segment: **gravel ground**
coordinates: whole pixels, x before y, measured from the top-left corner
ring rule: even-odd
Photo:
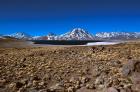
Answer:
[[[140,92],[140,42],[123,43],[117,45],[103,46],[97,46],[63,47],[52,46],[44,47],[39,47],[17,48],[0,48],[0,92]]]

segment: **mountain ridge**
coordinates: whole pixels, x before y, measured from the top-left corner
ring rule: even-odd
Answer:
[[[0,35],[0,38],[3,38],[5,36],[13,37],[18,39],[33,40],[90,40],[105,39],[113,39],[117,40],[118,38],[118,40],[123,39],[140,39],[140,32],[101,32],[94,35],[93,35],[87,31],[83,30],[85,29],[80,28],[76,28],[72,30],[63,34],[59,35],[58,35],[51,33],[45,36],[32,36],[23,32],[17,32],[12,34],[6,35]]]
[[[95,36],[99,38],[106,39],[140,39],[140,32],[100,32],[102,33],[97,33]]]
[[[24,40],[28,39],[26,40],[32,39],[32,35],[31,37],[29,34],[22,32],[15,32],[17,33],[13,33],[8,35],[3,35],[6,36],[7,36],[19,39],[26,39]]]

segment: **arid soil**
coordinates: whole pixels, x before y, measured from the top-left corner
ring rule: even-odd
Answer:
[[[106,46],[92,46],[60,47],[55,46],[51,47],[37,47],[15,48],[0,48],[0,92],[140,92],[140,42],[129,42],[125,43],[116,45]]]

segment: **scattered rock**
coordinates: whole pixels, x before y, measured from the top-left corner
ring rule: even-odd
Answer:
[[[34,87],[38,86],[39,81],[33,80],[32,84]]]
[[[88,83],[87,85],[86,83],[86,88],[89,89],[95,89],[95,87],[93,83]]]
[[[54,85],[49,88],[49,91],[54,92],[63,92],[64,91],[64,87],[61,87],[63,86],[59,83],[58,83]]]
[[[23,62],[27,59],[25,58],[23,58],[19,61]]]
[[[4,79],[0,79],[0,87],[4,85],[6,82],[6,80]]]
[[[140,73],[134,73],[131,78],[131,80],[133,83],[133,90],[139,91],[140,89]]]
[[[31,81],[29,81],[26,86],[29,87],[31,87],[33,85]]]
[[[89,81],[89,78],[84,76],[80,78],[81,83],[85,84],[85,83]]]
[[[17,82],[16,84],[16,88],[21,88],[24,84],[20,82]]]
[[[100,75],[101,71],[98,70],[98,68],[94,69],[92,71],[92,76],[95,77],[96,77]]]
[[[25,85],[26,84],[28,83],[28,80],[26,79],[22,79],[20,82]]]
[[[128,76],[134,69],[134,62],[131,60],[129,60],[127,64],[123,65],[122,69],[122,73],[124,76]]]
[[[138,92],[140,89],[140,75],[140,53],[140,44],[120,44],[122,45],[104,46],[95,46],[92,51],[89,51],[90,46],[88,47],[84,46],[78,47],[79,46],[73,47],[62,47],[59,50],[57,45],[57,47],[47,46],[49,47],[26,48],[20,48],[16,49],[12,48],[5,48],[7,49],[0,48],[1,53],[0,54],[0,91],[9,92],[65,92],[104,92],[108,90],[110,92]],[[128,52],[129,49],[131,53]],[[8,53],[8,55],[5,54]]]
[[[16,83],[12,82],[14,83],[9,84],[8,87],[10,90],[16,90],[17,88],[16,87]]]
[[[96,85],[103,84],[104,84],[104,79],[103,78],[99,76],[99,77],[96,78],[95,83]]]
[[[48,92],[47,89],[42,89],[37,92]]]
[[[132,92],[130,88],[123,88],[125,89],[120,89],[120,92]]]
[[[119,92],[116,88],[112,87],[108,88],[106,92]]]
[[[69,92],[74,92],[74,87],[70,87],[66,90]]]
[[[79,89],[75,92],[103,92],[101,91],[96,91],[89,89],[88,89],[84,87],[83,87]]]
[[[140,74],[140,61],[136,61],[135,66],[134,64],[135,70],[135,72],[139,72]]]
[[[69,82],[74,83],[75,83],[79,80],[77,79],[79,78],[71,77],[69,81]]]
[[[25,92],[25,88],[21,87],[23,88],[18,88],[20,89],[16,92]]]
[[[39,86],[43,86],[45,83],[43,81],[37,84],[41,85]]]
[[[38,90],[34,88],[31,88],[26,91],[28,92],[38,92]]]
[[[37,81],[41,79],[37,76],[35,76],[31,79],[34,80],[36,80]]]

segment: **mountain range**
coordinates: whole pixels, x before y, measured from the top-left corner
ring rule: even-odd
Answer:
[[[65,33],[61,35],[56,35],[52,33],[49,34],[45,36],[32,36],[22,32],[19,32],[7,35],[0,35],[0,38],[4,38],[6,36],[15,38],[19,39],[30,40],[93,40],[102,39],[117,40],[123,40],[136,39],[140,39],[140,32],[104,32],[98,33],[94,35],[93,35],[87,31],[83,30],[85,29],[78,28],[73,29],[72,31]]]
[[[29,35],[23,32],[19,32],[15,33],[9,35],[5,35],[7,36],[19,39],[28,39],[26,40],[32,39],[32,36]]]

